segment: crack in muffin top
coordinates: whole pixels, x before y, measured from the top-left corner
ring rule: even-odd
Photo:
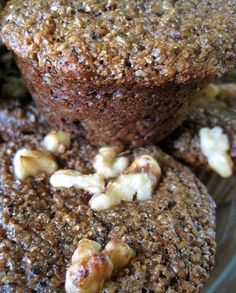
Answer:
[[[110,1],[72,1],[64,0],[44,1],[26,0],[22,1],[12,0],[7,5],[2,16],[2,39],[18,56],[31,60],[37,65],[61,72],[66,75],[87,78],[96,80],[124,82],[129,81],[140,83],[160,85],[172,81],[179,83],[186,83],[198,79],[214,78],[221,75],[230,68],[235,58],[235,47],[236,30],[235,26],[236,6],[234,0],[190,1],[134,1],[130,0]]]

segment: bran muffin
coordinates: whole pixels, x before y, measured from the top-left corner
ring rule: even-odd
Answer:
[[[235,59],[235,16],[236,8],[233,1],[214,0],[210,1],[116,1],[73,1],[57,0],[53,1],[11,0],[7,4],[2,17],[2,40],[15,54],[33,97],[41,110],[54,128],[58,126],[85,136],[94,144],[121,144],[135,146],[161,140],[183,121],[198,93],[208,80],[219,77],[233,66]]]
[[[106,210],[94,211],[88,205],[90,194],[74,188],[66,189],[62,188],[54,189],[49,183],[48,175],[42,173],[23,182],[16,180],[13,174],[12,159],[16,151],[23,147],[42,149],[41,143],[43,136],[30,134],[23,136],[10,142],[1,144],[0,151],[0,231],[0,250],[1,254],[0,263],[0,292],[11,292],[32,290],[34,292],[64,292],[65,273],[73,253],[80,239],[87,238],[96,241],[103,246],[111,239],[121,239],[135,251],[136,255],[134,259],[130,261],[126,267],[113,274],[109,284],[105,284],[102,292],[114,292],[104,288],[107,286],[112,287],[117,292],[164,292],[168,291],[189,292],[198,292],[208,277],[214,263],[215,247],[215,216],[214,203],[205,188],[189,169],[183,166],[154,146],[143,149],[137,149],[127,154],[131,158],[137,154],[148,154],[154,157],[160,165],[162,170],[162,176],[155,193],[150,200],[144,201],[123,202],[119,205]],[[61,168],[77,169],[83,173],[89,173],[93,172],[91,161],[97,150],[82,139],[72,139],[72,145],[70,149],[56,157],[57,161]]]

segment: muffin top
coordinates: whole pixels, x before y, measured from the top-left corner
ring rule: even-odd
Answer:
[[[110,81],[125,82],[129,81],[155,85],[161,85],[169,82],[186,83],[196,80],[219,77],[231,66],[235,56],[234,40],[236,36],[235,22],[236,10],[235,1],[229,0],[196,1],[192,0],[166,1],[135,1],[131,0],[109,1],[97,0],[78,1],[56,0],[51,1],[39,0],[25,0],[21,1],[10,0],[5,8],[2,19],[2,40],[20,57],[28,59],[47,70],[53,69],[69,76],[79,78],[101,80],[105,83]]]
[[[111,287],[117,292],[144,292],[148,291],[163,292],[167,290],[176,291],[196,292],[206,280],[214,262],[215,244],[214,220],[215,222],[214,204],[204,187],[188,169],[155,147],[134,150],[125,154],[131,161],[138,155],[149,155],[156,159],[161,167],[162,173],[160,180],[151,198],[145,201],[134,200],[129,202],[124,201],[118,205],[104,210],[98,211],[91,209],[88,203],[92,195],[75,187],[67,188],[55,188],[51,186],[48,175],[44,173],[38,174],[23,181],[16,180],[13,171],[12,159],[15,153],[23,147],[39,150],[43,150],[41,142],[44,136],[40,134],[23,136],[19,139],[14,139],[10,142],[1,144],[0,151],[1,158],[0,167],[0,243],[1,260],[0,265],[1,277],[0,292],[33,290],[38,292],[61,291],[64,286],[66,270],[70,262],[71,257],[80,239],[86,238],[97,242],[104,247],[110,240],[115,239],[121,240],[135,251],[135,257],[122,269],[113,274],[109,284],[105,284],[102,292],[115,292],[109,290],[105,290],[106,286]],[[74,169],[86,174],[94,172],[92,162],[97,150],[89,145],[81,139],[72,139],[72,144],[68,150],[54,157],[61,169]]]

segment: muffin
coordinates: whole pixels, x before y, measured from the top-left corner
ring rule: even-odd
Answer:
[[[54,187],[52,178],[56,173],[50,177],[48,173],[43,172],[28,176],[21,180],[15,178],[20,175],[16,170],[16,153],[23,148],[46,152],[41,143],[44,137],[41,133],[28,135],[13,139],[7,143],[2,143],[0,149],[0,204],[0,237],[1,241],[0,250],[1,255],[0,268],[0,291],[3,292],[32,290],[36,292],[63,292],[67,269],[70,270],[71,258],[80,240],[95,241],[96,246],[107,247],[108,243],[120,242],[134,252],[133,257],[128,260],[125,266],[113,272],[101,288],[101,292],[156,292],[175,291],[198,292],[208,277],[214,263],[215,247],[215,205],[205,188],[189,169],[183,166],[154,146],[125,152],[119,155],[127,158],[131,161],[140,156],[149,156],[157,161],[161,169],[161,174],[155,190],[149,199],[142,201],[135,197],[130,201],[123,201],[105,209],[98,210],[91,206],[91,193],[78,189],[76,185],[58,188]],[[83,174],[94,174],[94,159],[99,151],[81,139],[76,139],[72,137],[71,142],[63,152],[55,153],[52,158],[56,161],[60,169],[72,169]]]
[[[71,132],[76,132],[86,137],[94,145],[122,145],[137,146],[161,140],[180,124],[188,113],[198,93],[209,80],[220,76],[232,67],[235,60],[235,4],[231,1],[193,1],[118,1],[49,1],[22,1],[10,0],[7,4],[2,17],[2,40],[14,53],[34,99],[52,127],[60,127]]]

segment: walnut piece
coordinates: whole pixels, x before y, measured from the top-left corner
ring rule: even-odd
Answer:
[[[61,153],[65,152],[66,149],[70,148],[71,144],[71,138],[69,134],[65,132],[61,131],[51,131],[44,139],[42,143],[45,149],[53,153]]]
[[[114,239],[110,241],[109,241],[105,248],[103,252],[107,254],[111,260],[113,265],[113,270],[117,270],[124,267],[129,263],[132,258],[134,258],[135,254],[134,250],[130,248],[127,244],[120,240]]]
[[[100,292],[102,289],[105,281],[111,279],[113,271],[125,267],[128,263],[135,255],[134,251],[125,243],[119,240],[112,240],[106,245],[104,250],[102,252],[102,248],[100,244],[94,241],[86,239],[80,240],[77,248],[74,253],[72,257],[72,264],[68,269],[66,273],[66,278],[65,287],[67,293],[93,293]]]
[[[84,190],[91,193],[96,193],[101,192],[104,190],[105,186],[105,181],[102,175],[98,174],[92,174],[86,175],[74,170],[59,170],[51,176],[50,181],[51,185],[56,188],[61,187],[68,188],[73,187]]]
[[[90,256],[95,252],[100,252],[102,249],[102,247],[98,242],[87,239],[83,239],[79,241],[77,248],[74,253],[72,257],[72,263],[79,261],[83,258]]]
[[[133,201],[135,194],[138,201],[142,201],[150,199],[159,180],[161,175],[161,170],[159,165],[156,160],[152,157],[148,155],[143,155],[138,157],[137,157],[125,173],[121,174],[117,179],[109,183],[104,193],[96,194],[92,197],[89,203],[91,208],[94,210],[100,210],[107,209],[124,201]]]
[[[200,129],[199,133],[200,139],[200,146],[203,154],[207,157],[209,166],[213,169],[216,173],[225,178],[231,176],[233,172],[233,163],[232,159],[229,154],[230,146],[229,140],[227,135],[223,133],[223,129],[217,126],[211,129],[209,128],[204,128]]]
[[[17,179],[21,180],[25,180],[27,178],[31,176],[35,176],[40,173],[44,173],[51,174],[55,172],[58,168],[58,166],[56,162],[50,153],[46,152],[29,150],[30,149],[25,149],[18,150],[14,157],[13,162],[14,173]]]
[[[79,292],[86,293],[94,293],[100,291],[105,281],[111,277],[113,266],[109,257],[101,252],[102,248],[100,244],[94,241],[86,239],[83,239],[79,241],[77,248],[74,253],[72,257],[72,264],[68,269],[66,273],[66,282],[65,284],[66,292],[73,293]]]
[[[90,256],[81,259],[80,261],[72,263],[72,264],[68,269],[66,273],[66,282],[65,284],[66,292],[73,293],[94,293],[99,292],[102,288],[105,281],[111,277],[113,267],[111,261],[107,255],[100,253],[95,253]]]
[[[118,152],[117,148],[113,147],[104,147],[99,149],[99,153],[95,156],[93,163],[94,168],[98,174],[99,174],[103,175],[105,179],[117,177],[120,174],[127,168],[129,164],[129,160],[128,158],[124,156],[118,157]]]

